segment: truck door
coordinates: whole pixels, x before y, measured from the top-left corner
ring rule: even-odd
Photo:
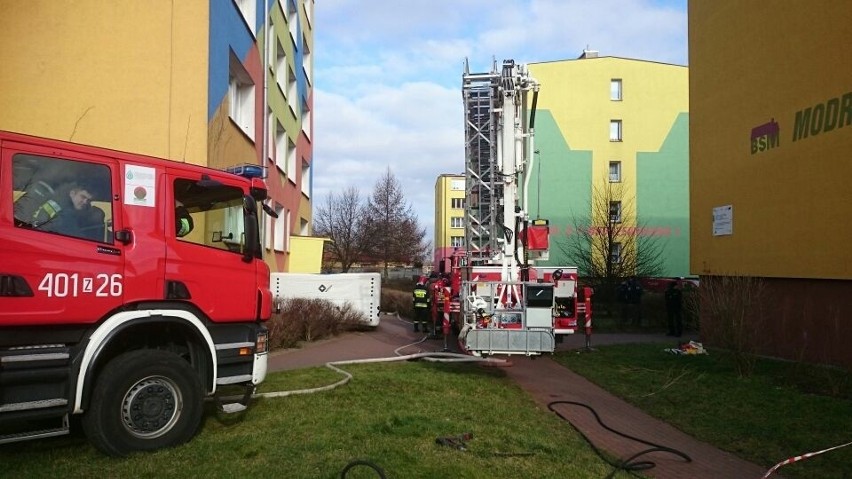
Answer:
[[[245,193],[243,186],[228,176],[202,179],[198,173],[184,173],[179,170],[170,170],[166,182],[167,197],[174,205],[166,226],[166,288],[171,299],[187,300],[196,305],[215,322],[231,322],[251,320],[257,318],[258,286],[255,261],[245,261],[246,236]]]
[[[42,145],[6,141],[2,143],[0,174],[0,294],[0,325],[85,324],[96,322],[110,311],[122,304],[124,265],[122,246],[114,241],[113,231],[121,226],[118,208],[114,207],[118,189],[118,165],[115,160],[87,152],[66,150],[49,144],[49,139]]]

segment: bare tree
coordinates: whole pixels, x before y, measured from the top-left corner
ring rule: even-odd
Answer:
[[[600,183],[595,185],[588,209],[588,216],[575,216],[573,222],[573,232],[566,238],[555,242],[560,251],[578,268],[581,275],[586,277],[603,293],[605,301],[612,299],[618,283],[624,278],[632,276],[658,276],[663,270],[663,246],[660,237],[651,235],[650,230],[636,213],[634,198],[626,195],[623,183],[614,183],[605,178]]]
[[[326,198],[326,202],[318,208],[314,220],[314,230],[317,235],[327,237],[332,240],[325,243],[325,249],[334,263],[338,263],[345,274],[352,266],[365,252],[364,238],[365,234],[365,223],[364,219],[365,207],[359,190],[355,186],[350,186],[339,194],[333,193]]]
[[[389,264],[394,263],[403,263],[408,264],[422,262],[430,245],[425,240],[426,230],[419,225],[418,220],[411,207],[406,201],[400,184],[389,168],[377,182],[372,195],[367,201],[366,216],[368,233],[366,247],[370,254],[383,263],[384,270],[383,275],[387,278]]]

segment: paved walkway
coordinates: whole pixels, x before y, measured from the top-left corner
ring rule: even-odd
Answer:
[[[643,456],[639,459],[656,462],[656,468],[641,472],[651,477],[662,479],[718,479],[761,478],[768,469],[748,462],[697,440],[658,420],[598,387],[547,357],[512,357],[510,366],[505,368],[506,374],[514,380],[545,410],[552,401],[572,401],[592,405],[607,426],[632,436],[681,451],[693,459],[688,463],[671,454],[656,452]],[[269,365],[271,371],[294,369],[322,365],[326,362],[394,356],[397,348],[417,341],[422,335],[413,332],[409,323],[394,316],[385,315],[377,329],[373,331],[350,333],[330,339],[309,344],[302,348],[276,352],[271,355]],[[588,410],[573,405],[555,405],[555,409],[564,416],[599,448],[623,459],[650,447],[613,434],[601,427]],[[630,334],[599,334],[592,337],[592,345],[657,341],[673,341],[662,335]],[[443,341],[430,340],[401,350],[398,354],[409,354],[426,351],[439,351],[443,349]],[[584,338],[580,336],[569,337],[556,348],[562,350],[581,349],[584,345]],[[772,479],[781,479],[781,475],[772,475]]]

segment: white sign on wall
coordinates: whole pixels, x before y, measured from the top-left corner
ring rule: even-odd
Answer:
[[[451,190],[460,191],[464,191],[465,189],[465,180],[452,180],[451,183]]]
[[[713,236],[732,235],[733,214],[732,209],[732,204],[719,207],[713,207]]]

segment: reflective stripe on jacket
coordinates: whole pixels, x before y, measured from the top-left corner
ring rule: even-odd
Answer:
[[[413,293],[414,307],[419,308],[424,308],[428,307],[429,299],[428,295],[428,291],[424,288],[416,288]]]

